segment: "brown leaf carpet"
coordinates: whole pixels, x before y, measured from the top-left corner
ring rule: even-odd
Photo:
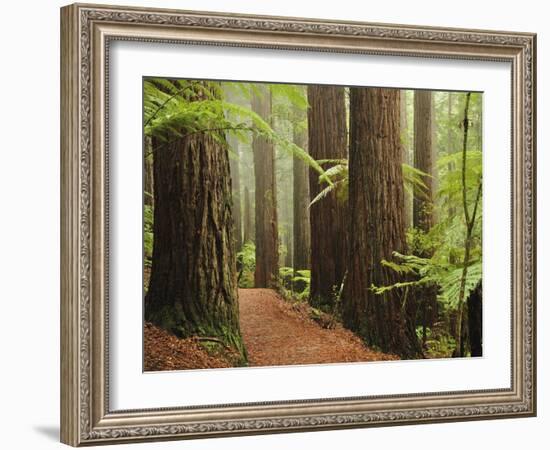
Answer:
[[[269,366],[378,361],[399,359],[398,357],[372,350],[365,346],[359,337],[337,323],[327,329],[311,318],[309,306],[305,303],[293,304],[284,300],[275,291],[268,289],[239,289],[240,327],[248,355],[249,366]],[[229,354],[225,348],[218,351],[208,350],[194,338],[181,339],[149,323],[144,324],[144,367],[146,371],[178,370],[232,367],[236,358],[236,354]]]

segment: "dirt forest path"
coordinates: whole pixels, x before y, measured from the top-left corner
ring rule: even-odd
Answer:
[[[324,328],[310,318],[303,308],[298,308],[283,300],[275,291],[268,289],[239,289],[240,325],[247,352],[250,366],[309,364],[348,362],[358,362],[397,359],[393,356],[370,350],[351,332],[338,325],[332,329]]]

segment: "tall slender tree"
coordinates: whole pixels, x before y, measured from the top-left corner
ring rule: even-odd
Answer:
[[[332,306],[345,275],[346,269],[346,229],[347,205],[337,197],[335,191],[322,200],[312,205],[310,209],[311,243],[311,272],[310,300],[313,306]],[[345,159],[347,155],[347,133],[345,91],[343,87],[312,85],[308,87],[308,147],[310,155],[316,160],[326,160]],[[318,179],[318,173],[310,168],[310,196],[313,200],[319,193],[322,187]],[[330,163],[324,164],[325,168],[330,167]]]
[[[344,325],[361,335],[368,344],[403,357],[416,357],[420,351],[413,320],[413,311],[409,309],[412,303],[397,289],[387,291],[381,295],[374,294],[371,285],[382,286],[392,285],[400,280],[397,273],[381,264],[382,260],[391,260],[393,251],[406,252],[403,175],[402,170],[402,151],[400,143],[400,99],[398,90],[375,88],[351,88],[350,101],[349,207],[350,211],[349,229],[350,245],[347,274],[342,296]]]
[[[244,357],[244,349],[239,328],[239,313],[237,299],[236,266],[233,238],[233,227],[229,157],[227,148],[219,142],[224,136],[213,137],[212,133],[181,129],[179,137],[166,139],[153,138],[154,196],[154,239],[151,278],[145,301],[145,319],[181,337],[196,335],[215,336],[239,350]],[[216,87],[209,83],[193,83],[187,88],[186,101],[201,101],[207,89],[217,93]]]
[[[239,143],[235,136],[229,136],[228,139],[229,146],[232,150],[233,154],[230,160],[230,167],[232,187],[233,215],[235,226],[235,234],[234,232],[236,250],[239,251],[243,244],[242,216],[241,201],[240,169],[240,158]]]
[[[410,165],[411,163],[408,133],[408,128],[409,124],[407,106],[407,90],[400,90],[400,122],[401,138],[403,158],[402,161],[405,164]],[[406,227],[408,228],[412,226],[412,196],[409,192],[405,191],[404,194],[405,222]]]
[[[275,167],[274,144],[261,135],[255,135],[252,142],[254,159],[255,183],[255,239],[256,265],[254,279],[254,284],[257,288],[273,287],[277,284],[279,263],[278,242],[278,228]],[[252,110],[269,123],[271,122],[271,109],[272,101],[270,88],[265,85],[257,85],[258,93],[252,97]]]
[[[283,228],[284,228],[284,241],[283,243],[286,249],[284,260],[284,265],[291,268],[293,259],[293,250],[294,252],[292,236],[293,235],[290,224],[286,224]]]
[[[235,227],[234,237],[235,245],[237,252],[241,249],[243,242],[242,217],[241,200],[240,161],[240,154],[239,141],[233,133],[228,132],[226,135],[226,140],[230,150],[230,167],[232,191],[233,209],[233,216]],[[243,105],[243,99],[232,90],[228,88],[226,84],[222,84],[223,97],[228,102]],[[232,114],[226,113],[230,119]]]
[[[243,237],[243,242],[245,243],[253,241],[254,239],[252,215],[249,188],[245,185],[244,194],[244,204]]]
[[[144,186],[144,204],[149,206],[153,206],[154,193],[153,180],[153,167],[152,146],[151,137],[145,137],[144,154],[144,178],[143,182]]]
[[[474,246],[474,234],[478,209],[481,202],[482,186],[482,180],[480,176],[475,192],[476,192],[473,206],[470,210],[468,203],[467,161],[469,130],[472,125],[470,117],[470,109],[472,93],[468,92],[465,97],[464,112],[464,117],[462,123],[463,136],[462,147],[461,181],[462,183],[462,201],[464,220],[466,225],[464,245],[464,254],[462,264],[462,275],[460,281],[460,288],[458,298],[458,307],[457,322],[455,325],[454,336],[457,344],[453,356],[458,357],[464,356],[466,352],[466,342],[468,331],[468,318],[466,290],[467,279],[472,256],[472,249]]]
[[[434,167],[434,153],[433,136],[434,132],[433,121],[433,99],[432,92],[427,90],[415,90],[414,95],[414,167],[427,175],[421,177],[425,187],[421,189],[417,187],[414,191],[413,208],[413,226],[424,233],[428,233],[434,224],[434,196],[433,181],[435,176]],[[417,291],[417,297],[421,311],[422,339],[425,345],[427,337],[427,327],[432,326],[436,319],[437,305],[437,293],[436,288],[431,286]],[[422,257],[432,257],[431,249],[424,248],[416,252]]]
[[[306,269],[310,268],[310,254],[311,248],[309,207],[310,189],[308,177],[308,167],[305,162],[298,158],[293,158],[293,239],[294,243],[293,250],[293,266],[295,270]],[[307,149],[307,130],[303,125],[304,120],[296,120],[293,129],[293,139],[295,144],[303,149]],[[295,115],[299,114],[296,110]]]
[[[413,212],[413,226],[425,232],[429,231],[433,224],[433,192],[432,188],[433,172],[433,160],[434,158],[432,136],[433,138],[432,117],[432,92],[425,90],[416,90],[414,93],[414,166],[427,175],[421,178],[426,188],[424,189],[417,188],[414,193]]]

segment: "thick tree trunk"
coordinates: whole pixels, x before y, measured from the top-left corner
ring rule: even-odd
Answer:
[[[468,312],[468,325],[469,329],[468,331],[471,356],[482,356],[482,285],[481,281],[468,298],[467,306]]]
[[[272,143],[260,136],[254,136],[252,145],[254,156],[255,184],[255,232],[256,264],[254,282],[256,288],[276,287],[278,278],[279,255],[278,250],[278,229],[274,147]],[[258,85],[261,95],[254,96],[252,100],[252,110],[265,120],[270,122],[271,110],[271,93],[267,87]]]
[[[248,187],[245,187],[244,192],[244,213],[243,242],[245,243],[250,242],[254,240],[253,233],[252,211],[251,210],[250,195]]]
[[[236,249],[238,252],[242,248],[243,242],[242,222],[241,201],[240,172],[240,164],[238,140],[233,136],[228,139],[230,147],[235,154],[235,158],[230,158],[230,166],[232,186],[233,211],[233,215],[235,226],[235,234],[234,232]]]
[[[350,131],[349,188],[350,225],[349,230],[350,246],[348,270],[343,292],[343,315],[344,325],[362,336],[368,344],[387,352],[394,353],[406,358],[416,357],[420,351],[413,320],[414,302],[407,301],[407,293],[397,289],[391,290],[381,295],[373,294],[371,286],[387,286],[403,280],[397,273],[381,264],[382,259],[391,260],[393,251],[404,253],[406,249],[402,160],[402,152],[400,143],[399,90],[372,88],[351,88],[350,105],[351,126]]]
[[[431,91],[417,90],[414,93],[414,167],[428,175],[421,178],[426,187],[423,191],[419,188],[414,189],[413,210],[413,226],[426,234],[434,224],[434,197],[433,188],[434,162],[433,139],[433,103]],[[420,320],[422,327],[423,344],[426,345],[427,327],[433,326],[437,316],[437,288],[431,286],[417,291],[417,297],[421,310]],[[419,256],[427,258],[431,256],[431,252],[425,250],[417,252]]]
[[[346,267],[346,239],[347,207],[334,192],[310,207],[311,239],[311,286],[310,303],[315,306],[333,306],[335,298],[344,278]],[[308,146],[310,155],[316,160],[327,159],[345,159],[347,155],[347,132],[345,98],[345,92],[343,87],[311,85],[308,88],[308,101],[310,107],[308,113]],[[309,177],[311,199],[315,198],[324,186],[319,184],[318,173],[310,168]],[[325,169],[331,165],[324,165]]]
[[[245,355],[239,328],[236,275],[236,262],[233,244],[233,228],[229,158],[227,149],[216,141],[211,135],[203,133],[188,133],[184,130],[180,130],[184,136],[174,140],[171,136],[168,142],[154,140],[154,235],[153,260],[149,287],[145,300],[145,319],[181,337],[196,335],[216,336]]]
[[[310,199],[308,175],[308,167],[306,163],[300,159],[294,157],[293,162],[293,237],[294,244],[293,249],[293,266],[295,270],[308,269],[310,266],[310,230],[309,203]],[[307,150],[307,130],[303,129],[298,129],[295,125],[293,134],[294,138],[294,143],[300,147]]]

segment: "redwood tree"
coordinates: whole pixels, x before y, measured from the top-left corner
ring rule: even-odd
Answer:
[[[433,133],[433,106],[432,91],[416,90],[414,94],[414,167],[427,174],[421,178],[426,188],[414,190],[413,209],[413,226],[423,233],[428,233],[434,224],[434,191],[433,186],[434,162]],[[426,343],[427,334],[426,330],[428,326],[432,326],[436,319],[437,311],[437,288],[432,286],[417,290],[416,296],[420,307],[423,343]],[[420,256],[427,258],[432,257],[432,251],[425,248],[415,252]]]
[[[293,248],[293,266],[295,270],[306,269],[310,268],[310,239],[309,196],[308,167],[305,162],[298,158],[293,158],[293,239],[294,243]],[[295,144],[304,149],[307,149],[307,130],[298,123],[293,130],[293,139]]]
[[[429,231],[434,222],[433,215],[433,191],[432,187],[433,161],[434,159],[432,137],[433,137],[432,114],[432,91],[418,90],[414,92],[414,167],[427,174],[421,178],[427,189],[416,189],[415,192],[413,206],[413,226],[425,232]]]
[[[346,269],[346,226],[347,208],[343,201],[337,198],[335,191],[326,197],[312,205],[310,209],[311,243],[311,270],[310,303],[315,306],[332,306],[335,298],[334,293],[340,288]],[[308,147],[310,155],[316,160],[331,159],[345,159],[347,155],[347,131],[345,97],[345,91],[343,87],[311,85],[308,88]],[[317,172],[310,168],[310,196],[313,200],[324,186],[320,185]],[[325,170],[331,164],[324,164]]]
[[[144,174],[143,178],[144,198],[144,204],[149,206],[153,206],[153,170],[152,147],[152,142],[150,137],[145,137],[144,144],[144,165],[143,170]]]
[[[274,148],[273,143],[260,135],[254,135],[252,144],[254,160],[255,182],[255,246],[256,264],[254,278],[254,284],[256,288],[274,287],[277,283],[279,262],[278,245],[278,228]],[[268,87],[264,85],[258,85],[259,94],[252,97],[252,110],[269,123],[271,114],[271,93]]]
[[[403,175],[402,170],[402,151],[400,143],[400,124],[399,120],[400,104],[399,90],[376,88],[351,88],[350,99],[349,209],[350,213],[349,236],[350,242],[347,275],[343,291],[343,319],[345,326],[361,335],[369,345],[406,357],[415,357],[420,352],[411,312],[408,308],[410,304],[399,289],[390,290],[381,295],[375,294],[370,287],[391,285],[401,280],[395,271],[382,265],[382,259],[391,260],[393,251],[404,253],[406,248]]]
[[[407,101],[407,90],[400,90],[400,128],[402,147],[402,152],[403,156],[402,161],[404,164],[411,165],[411,163],[408,134],[409,128],[408,122]],[[406,228],[412,227],[412,211],[413,207],[412,194],[406,191],[404,193],[405,221]]]
[[[165,139],[153,138],[154,200],[154,236],[152,265],[150,283],[145,299],[145,319],[181,337],[196,335],[215,336],[244,353],[239,326],[239,315],[237,299],[236,266],[233,238],[233,227],[230,171],[228,151],[222,144],[209,133],[180,129],[181,137]],[[188,101],[196,101],[200,99],[204,90],[199,90]]]
[[[249,189],[245,185],[244,194],[244,207],[243,230],[243,244],[254,240],[253,226],[252,219],[252,215]]]
[[[232,159],[230,157],[230,166],[232,190],[233,208],[233,215],[235,226],[235,231],[234,235],[236,250],[239,251],[243,244],[242,216],[241,207],[240,169],[239,148],[238,140],[233,136],[229,136],[228,141],[229,145],[234,154]]]

